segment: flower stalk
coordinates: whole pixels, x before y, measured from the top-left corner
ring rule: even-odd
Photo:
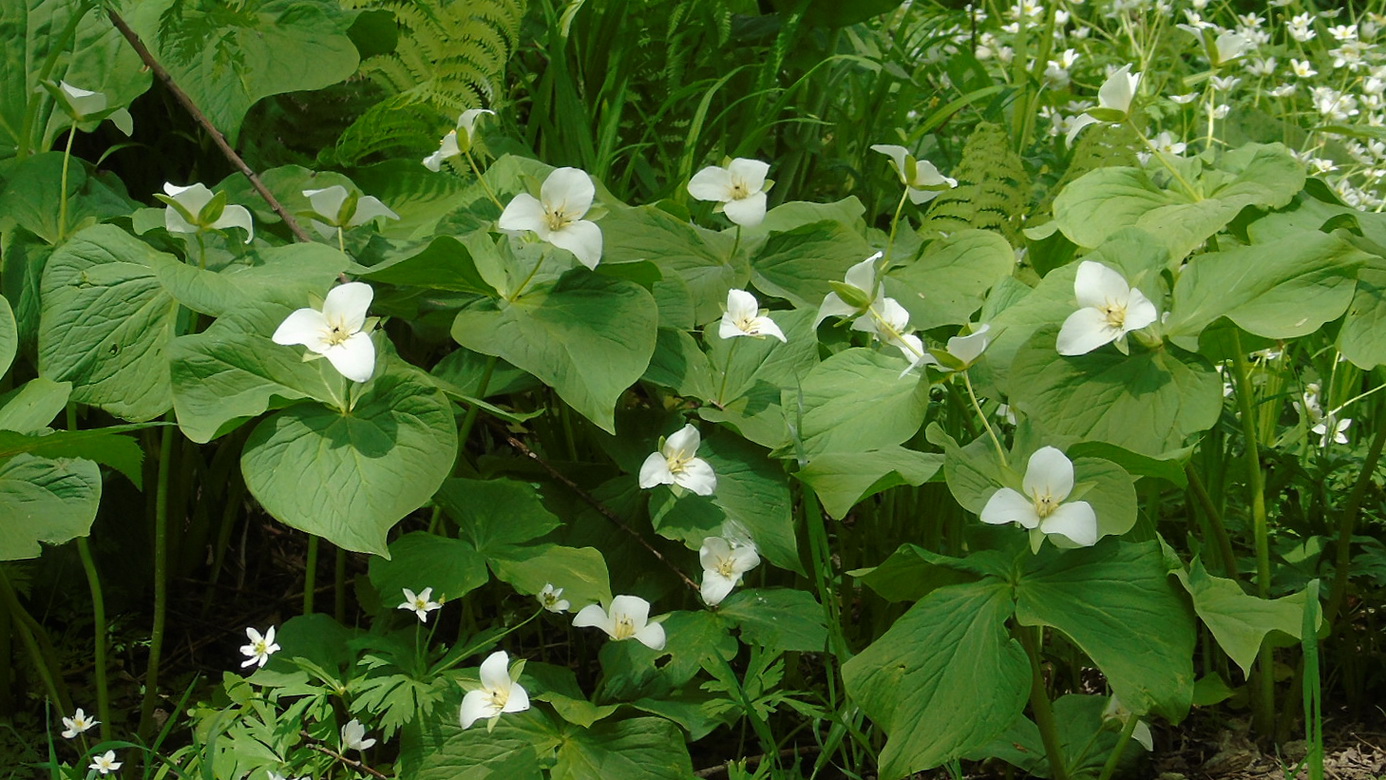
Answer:
[[[154,705],[157,695],[161,658],[166,624],[168,595],[168,512],[170,475],[172,468],[173,425],[163,427],[161,435],[155,506],[154,529],[154,591],[153,620],[144,695],[142,700],[138,733],[146,739],[152,734]]]
[[[1046,692],[1046,687],[1042,669],[1039,641],[1040,627],[1012,626],[1013,634],[1019,639],[1029,658],[1032,675],[1032,684],[1030,695],[1032,714],[1039,730],[1050,766],[1050,777],[1054,780],[1069,780],[1070,775],[1064,761],[1056,718]]]

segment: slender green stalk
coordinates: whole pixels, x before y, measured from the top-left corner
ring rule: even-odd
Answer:
[[[1057,722],[1047,695],[1042,669],[1039,643],[1038,639],[1039,627],[1030,628],[1013,625],[1013,633],[1017,636],[1029,657],[1032,674],[1032,685],[1030,696],[1032,714],[1040,732],[1050,766],[1052,780],[1068,780],[1069,774],[1062,751]]]
[[[850,659],[851,655],[842,627],[839,602],[833,587],[832,549],[827,535],[826,520],[815,494],[811,488],[803,487],[801,504],[804,509],[804,518],[814,562],[814,578],[818,596],[824,607],[828,622],[831,650],[840,663]],[[830,673],[828,677],[831,687],[834,675]]]
[[[485,192],[488,198],[503,212],[504,208],[489,184],[484,178],[469,149],[463,153],[467,159],[473,173]]]
[[[168,587],[168,506],[170,474],[172,469],[173,426],[165,426],[161,433],[160,451],[156,492],[154,527],[154,611],[147,670],[138,732],[140,736],[147,739],[151,735],[153,710],[157,696],[160,667],[167,615]]]
[[[1124,724],[1116,744],[1104,764],[1099,780],[1110,780],[1113,775],[1139,721],[1135,714],[1130,714]]]
[[[480,408],[480,404],[470,404],[459,432],[459,459],[465,449],[466,443],[476,421]],[[499,358],[493,355],[488,357],[482,378],[477,387],[476,396],[477,400],[484,400]]]
[[[12,620],[11,624],[25,646],[51,700],[64,712],[72,712],[72,705],[61,677],[53,667],[56,656],[40,625],[24,609],[4,570],[0,566],[0,602],[8,612]]]
[[[898,228],[903,210],[908,197],[909,189],[905,187],[891,220],[891,227],[883,259],[879,269],[882,274],[888,270]],[[875,291],[864,291],[869,295],[873,295]]]
[[[316,574],[318,562],[320,540],[318,536],[309,534],[305,567],[304,582],[303,607],[302,614],[307,615],[314,613],[314,600],[316,584]]]
[[[742,226],[737,223],[733,246],[728,256],[728,263],[733,263],[740,244],[742,233]]]
[[[335,551],[334,582],[334,617],[337,622],[344,624],[346,619],[346,566],[347,558],[345,548],[337,547]]]
[[[68,210],[68,187],[69,167],[72,149],[76,131],[76,122],[69,129],[64,154],[61,172],[60,203],[58,221],[57,240],[60,244],[66,237]]]
[[[962,371],[962,377],[974,410],[975,410],[996,450],[1000,461],[1004,465],[1008,465],[1008,460],[1006,452],[993,428],[982,409],[974,390],[967,371]]]
[[[1386,403],[1378,403],[1372,421],[1376,426],[1376,430],[1360,472],[1347,501],[1339,513],[1334,575],[1323,619],[1331,627],[1336,620],[1345,597],[1351,567],[1350,560],[1351,541],[1356,521],[1367,492],[1374,486],[1374,475],[1386,443],[1386,410]]]
[[[1264,478],[1259,459],[1259,450],[1255,426],[1252,387],[1246,354],[1241,342],[1239,330],[1233,330],[1233,342],[1236,389],[1244,435],[1244,452],[1252,513],[1257,571],[1257,593],[1262,598],[1268,598],[1270,593],[1271,573],[1269,554],[1268,525],[1264,492]],[[1259,654],[1256,681],[1252,694],[1253,722],[1258,733],[1268,734],[1274,723],[1274,682],[1273,655],[1270,647],[1264,644]]]
[[[1310,780],[1324,780],[1323,726],[1321,706],[1321,678],[1319,662],[1319,643],[1317,633],[1319,619],[1319,580],[1312,580],[1306,590],[1306,603],[1302,625],[1303,675],[1302,690],[1306,737],[1308,753],[1305,759],[1308,765]]]
[[[49,80],[60,57],[68,52],[68,47],[82,19],[97,4],[91,0],[84,0],[74,11],[59,35],[52,42],[36,80],[41,83]],[[34,134],[40,105],[46,93],[40,88],[27,100],[23,121],[23,128],[19,136],[16,157],[21,160],[29,156],[33,151]]]
[[[107,624],[103,590],[99,576],[87,537],[78,537],[77,546],[92,596],[94,628],[94,656],[98,717],[103,725],[103,736],[110,733],[104,729],[111,729],[111,713],[108,680],[107,641]]]
[[[714,402],[718,408],[725,408],[726,400],[724,396],[726,392],[732,359],[741,339],[732,339],[732,343],[728,350],[722,373],[722,380]]]
[[[1188,480],[1190,490],[1202,508],[1207,520],[1207,527],[1216,543],[1222,569],[1225,576],[1231,579],[1237,579],[1238,571],[1234,549],[1222,519],[1221,515],[1203,483],[1199,473],[1190,464],[1186,464],[1184,469]]]

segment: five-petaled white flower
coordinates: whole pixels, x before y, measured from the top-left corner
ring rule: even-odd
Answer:
[[[341,739],[344,750],[353,749],[360,751],[364,751],[376,744],[377,740],[373,738],[365,738],[365,727],[358,720],[353,718],[341,728]]]
[[[1036,547],[1041,535],[1057,534],[1080,546],[1090,546],[1096,543],[1098,536],[1097,518],[1090,504],[1084,501],[1065,501],[1074,488],[1074,471],[1072,462],[1057,448],[1046,446],[1038,450],[1030,457],[1022,483],[1024,494],[1005,486],[992,495],[981,512],[980,519],[986,523],[1000,525],[1014,523],[1032,531],[1032,542]]]
[[[102,776],[106,775],[117,770],[122,766],[122,762],[116,761],[116,755],[114,750],[108,750],[104,754],[94,757],[88,768],[99,772]]]
[[[759,565],[760,559],[754,544],[733,544],[720,537],[707,537],[698,552],[703,571],[701,595],[707,605],[716,606],[728,595],[741,580],[744,573]]]
[[[67,728],[62,732],[62,736],[68,739],[72,739],[99,724],[100,722],[88,716],[82,708],[78,708],[72,718],[62,717],[62,722]]]
[[[659,622],[649,622],[648,615],[650,607],[649,602],[637,596],[619,595],[612,600],[609,613],[598,604],[589,605],[578,612],[574,618],[573,627],[599,627],[614,640],[620,641],[633,638],[652,649],[658,651],[664,648],[666,641],[665,631]]]
[[[337,371],[354,382],[367,382],[375,370],[375,348],[370,336],[366,314],[373,298],[373,290],[369,285],[359,282],[351,282],[334,287],[324,299],[322,310],[302,308],[291,313],[280,325],[272,336],[273,342],[283,345],[304,345],[313,353],[326,357]]]
[[[476,119],[483,114],[495,115],[492,110],[475,108],[464,110],[457,120],[455,129],[448,132],[441,141],[439,150],[423,159],[422,164],[432,171],[437,172],[441,170],[442,163],[448,158],[460,156],[469,151],[473,144]]]
[[[396,608],[413,611],[420,621],[426,623],[430,612],[441,608],[442,603],[431,599],[432,588],[428,587],[418,594],[407,588],[402,588],[405,601]]]
[[[906,187],[908,196],[912,203],[918,205],[934,199],[943,191],[957,186],[957,180],[942,175],[933,164],[925,160],[916,160],[904,146],[885,144],[877,144],[869,148],[886,155],[892,160],[892,166]]]
[[[1326,448],[1330,442],[1338,444],[1348,444],[1349,440],[1346,435],[1346,431],[1352,422],[1352,418],[1337,419],[1333,413],[1329,413],[1317,424],[1312,427],[1311,431],[1320,437],[1319,448]]]
[[[1140,73],[1131,74],[1131,65],[1128,64],[1114,72],[1099,89],[1099,106],[1088,110],[1084,115],[1077,117],[1070,123],[1066,141],[1071,144],[1082,129],[1092,124],[1100,122],[1122,122],[1129,116],[1131,103],[1137,91],[1141,77]]]
[[[517,194],[505,208],[496,225],[503,230],[532,231],[542,240],[570,252],[587,268],[595,269],[601,259],[603,240],[600,228],[593,222],[582,218],[591,208],[595,195],[595,187],[590,176],[578,168],[564,167],[554,170],[542,184],[539,199],[525,193]]]
[[[698,200],[719,202],[714,210],[724,212],[728,219],[739,226],[754,227],[763,221],[766,210],[768,187],[766,177],[770,167],[768,163],[746,158],[736,158],[724,167],[710,166],[703,169],[693,176],[687,186],[688,193]]]
[[[571,606],[569,600],[561,598],[564,590],[563,588],[555,588],[552,583],[546,583],[542,591],[537,597],[541,605],[545,610],[556,613],[562,613],[568,611]]]
[[[326,188],[301,191],[303,195],[309,199],[313,212],[310,216],[310,221],[319,234],[329,239],[345,230],[360,226],[379,217],[398,220],[399,216],[375,197],[348,190],[343,185],[334,185]]]
[[[719,336],[724,339],[745,336],[760,338],[771,336],[778,339],[784,344],[787,340],[780,328],[768,315],[766,310],[760,309],[758,302],[752,294],[744,290],[734,289],[728,291],[726,310],[719,325]]]
[[[698,495],[707,496],[712,495],[716,488],[717,480],[711,465],[696,456],[700,443],[700,434],[692,424],[688,425],[661,441],[658,451],[649,455],[642,465],[639,476],[639,486],[646,489],[665,484],[687,489]]]
[[[241,205],[227,205],[224,198],[219,198],[201,183],[181,187],[167,182],[163,187],[165,195],[154,195],[168,206],[165,211],[165,227],[167,231],[179,233],[196,233],[206,230],[221,230],[236,226],[246,231],[245,244],[253,241],[253,225],[250,212]]]
[[[1074,284],[1075,296],[1081,308],[1066,319],[1058,334],[1057,351],[1064,356],[1084,355],[1110,342],[1117,342],[1119,349],[1124,349],[1125,335],[1154,323],[1158,317],[1156,307],[1137,289],[1130,287],[1124,277],[1106,266],[1093,261],[1084,261],[1079,265]]]
[[[243,662],[240,667],[245,668],[253,665],[264,666],[271,655],[282,649],[275,641],[275,626],[270,626],[263,635],[253,627],[248,627],[244,630],[251,643],[240,648],[240,652],[248,658]]]
[[[466,692],[460,710],[460,726],[465,730],[478,720],[485,718],[490,719],[488,728],[492,728],[502,713],[522,712],[530,708],[529,698],[526,692],[517,682],[518,669],[513,677],[509,667],[508,657],[505,651],[496,651],[487,657],[480,666],[481,689]]]

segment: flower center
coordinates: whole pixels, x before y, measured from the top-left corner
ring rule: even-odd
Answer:
[[[503,690],[498,688],[490,691],[490,706],[494,708],[498,712],[502,711],[508,702],[509,694],[509,690]]]
[[[326,335],[326,339],[328,346],[338,346],[346,342],[353,334],[343,321],[337,321],[329,321],[330,328]]]
[[[1054,513],[1062,502],[1048,493],[1043,494],[1038,494],[1034,496],[1034,504],[1036,512],[1040,519],[1045,519]]]
[[[731,197],[735,200],[740,200],[749,197],[751,193],[748,186],[744,181],[738,179],[733,181],[731,188]]]
[[[729,558],[724,558],[719,561],[716,571],[722,576],[726,578],[731,579],[736,576],[734,561]]]
[[[670,472],[675,475],[684,473],[693,459],[692,455],[685,453],[677,453],[670,456],[666,456],[667,464]]]
[[[255,655],[268,655],[268,646],[266,641],[262,639],[254,644]]]
[[[614,625],[613,639],[618,640],[623,640],[633,637],[636,633],[634,622],[630,617],[622,615],[614,619],[615,627]]]
[[[548,229],[553,232],[557,232],[563,230],[571,224],[573,220],[567,213],[563,206],[554,207],[544,206],[545,218]]]
[[[1126,306],[1117,303],[1109,302],[1105,306],[1100,307],[1100,311],[1105,315],[1108,327],[1120,330],[1124,330],[1124,326],[1126,317]]]

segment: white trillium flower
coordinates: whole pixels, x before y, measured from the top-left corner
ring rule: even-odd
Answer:
[[[904,334],[899,337],[895,344],[910,364],[898,375],[902,378],[925,365],[939,365],[939,361],[925,346],[923,342],[919,337],[912,334]]]
[[[442,603],[431,599],[432,588],[428,587],[418,594],[407,588],[402,589],[405,601],[396,608],[413,611],[421,622],[427,623],[429,612],[441,609]]]
[[[688,193],[698,200],[719,202],[716,209],[724,212],[729,220],[738,225],[746,227],[754,227],[762,222],[766,212],[768,163],[746,158],[735,158],[726,167],[712,166],[706,167],[693,176],[687,186]]]
[[[1008,488],[1002,488],[992,495],[981,512],[980,519],[987,524],[1001,525],[1013,523],[1042,535],[1057,534],[1080,546],[1090,546],[1096,543],[1098,536],[1097,518],[1091,505],[1083,501],[1065,502],[1074,488],[1074,472],[1072,462],[1058,449],[1047,446],[1038,450],[1030,457],[1022,484],[1024,493]]]
[[[431,171],[439,172],[444,161],[449,158],[460,156],[469,151],[473,144],[475,131],[475,122],[483,114],[494,115],[494,111],[486,109],[469,109],[462,112],[457,121],[455,129],[448,132],[441,141],[439,150],[423,159],[422,164]]]
[[[1079,266],[1074,285],[1076,299],[1081,308],[1066,319],[1058,335],[1057,348],[1060,355],[1071,356],[1086,354],[1106,344],[1116,341],[1123,347],[1126,334],[1154,323],[1158,317],[1157,309],[1138,289],[1132,288],[1120,274],[1104,265],[1091,261],[1083,261]]]
[[[884,285],[876,282],[875,262],[883,256],[883,252],[879,252],[850,267],[846,273],[844,285],[847,289],[842,293],[866,302],[860,305],[849,303],[836,291],[828,293],[821,305],[814,323],[815,328],[825,319],[832,316],[839,317],[857,316],[865,311],[867,306],[876,299],[884,297]]]
[[[1067,143],[1071,145],[1081,130],[1090,125],[1100,122],[1123,122],[1129,116],[1131,104],[1138,89],[1141,77],[1140,73],[1131,73],[1132,66],[1128,64],[1114,72],[1099,89],[1099,106],[1088,110],[1086,114],[1076,118],[1069,124]]]
[[[957,186],[957,180],[943,176],[933,164],[925,160],[918,160],[911,155],[908,149],[900,145],[878,144],[869,147],[874,151],[887,155],[892,160],[892,166],[907,189],[908,196],[912,203],[919,205],[937,197],[940,192]]]
[[[704,571],[701,589],[702,598],[708,606],[717,606],[741,582],[743,574],[759,565],[760,559],[754,544],[733,544],[720,537],[710,537],[705,539],[699,551],[699,559]]]
[[[353,718],[341,728],[341,739],[344,750],[349,749],[364,751],[376,744],[377,740],[373,738],[365,738],[365,727],[358,720]]]
[[[88,716],[82,708],[78,708],[72,718],[62,717],[62,722],[66,728],[62,733],[63,738],[72,739],[92,728],[101,722]]]
[[[251,644],[240,647],[240,652],[248,658],[243,662],[240,667],[244,668],[254,665],[262,667],[266,664],[270,656],[282,648],[275,641],[275,626],[270,626],[263,635],[253,627],[248,627],[244,630]]]
[[[591,209],[595,194],[595,186],[587,173],[575,168],[566,167],[554,170],[542,184],[539,199],[524,192],[515,196],[499,218],[498,227],[503,230],[532,231],[542,240],[570,252],[587,268],[596,269],[602,253],[603,239],[600,228],[593,222],[581,218]]]
[[[787,339],[776,323],[766,314],[767,310],[760,309],[758,302],[752,294],[744,290],[733,289],[728,292],[726,310],[719,325],[719,336],[724,339],[745,336],[761,338],[771,336],[778,339],[783,343],[787,343]]]
[[[375,348],[367,328],[367,311],[373,298],[373,290],[369,285],[359,282],[351,282],[334,287],[326,297],[321,311],[311,308],[301,308],[290,314],[280,325],[272,336],[273,342],[283,345],[304,345],[313,353],[326,357],[337,371],[354,382],[367,382],[375,370]]]
[[[104,93],[83,89],[69,84],[65,81],[59,81],[59,88],[75,119],[80,121],[91,118],[105,110],[108,105],[108,99]]]
[[[552,583],[546,583],[543,589],[537,597],[541,605],[545,610],[556,613],[562,613],[568,611],[571,607],[569,600],[561,598],[564,588],[555,588]]]
[[[526,691],[515,681],[519,672],[513,678],[509,668],[508,656],[505,651],[496,651],[487,657],[480,666],[481,689],[466,692],[460,710],[460,723],[464,730],[483,718],[490,719],[492,728],[502,713],[522,712],[530,708],[529,698]]]
[[[658,485],[667,484],[687,489],[696,494],[704,496],[712,495],[717,485],[716,475],[709,463],[695,456],[700,445],[700,436],[693,424],[686,424],[684,428],[661,441],[659,451],[653,453],[643,462],[639,476],[639,486],[644,489],[652,488]]]
[[[165,194],[154,196],[169,206],[165,210],[165,227],[168,232],[193,234],[206,230],[221,230],[236,226],[246,232],[245,244],[253,241],[253,225],[250,212],[241,205],[226,205],[224,199],[218,199],[214,193],[201,183],[183,186],[166,183],[163,187]]]
[[[946,348],[941,351],[932,353],[935,363],[941,371],[949,372],[966,371],[978,360],[988,347],[991,339],[989,324],[979,324],[971,334],[952,337],[948,340]]]
[[[585,607],[575,615],[573,627],[598,627],[614,640],[619,641],[633,638],[657,652],[665,647],[666,640],[665,631],[660,623],[648,621],[649,602],[637,596],[619,595],[612,600],[609,613],[596,603]]]
[[[343,185],[334,185],[326,188],[301,191],[303,195],[308,198],[315,214],[310,220],[315,229],[325,238],[331,238],[341,231],[357,227],[379,217],[398,220],[399,216],[376,198],[349,191]]]
[[[103,776],[120,769],[122,762],[116,761],[116,755],[114,750],[108,750],[104,754],[97,756],[93,756],[93,760],[89,765],[89,769],[97,771]]]

